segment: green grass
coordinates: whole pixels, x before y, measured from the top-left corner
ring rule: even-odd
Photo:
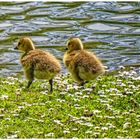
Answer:
[[[106,75],[99,78],[95,81],[90,82],[81,87],[76,84],[69,75],[60,75],[54,79],[54,93],[48,93],[49,86],[48,82],[36,80],[32,85],[29,90],[23,89],[27,83],[27,81],[20,78],[8,77],[7,78],[1,77],[0,80],[0,138],[140,138],[140,77],[132,70],[128,71],[130,72],[125,71],[119,72],[114,75]]]

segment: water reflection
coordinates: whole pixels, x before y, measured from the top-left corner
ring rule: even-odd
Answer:
[[[21,71],[21,66],[19,62],[19,57],[20,53],[14,50],[13,49],[17,41],[20,36],[30,36],[37,47],[46,50],[48,50],[59,58],[62,64],[62,57],[64,52],[64,48],[66,41],[69,37],[74,36],[80,37],[84,44],[86,49],[89,49],[97,54],[103,61],[110,71],[116,69],[121,65],[132,65],[140,63],[140,46],[139,48],[140,40],[140,22],[139,24],[140,18],[140,7],[139,9],[140,3],[138,2],[64,2],[52,2],[34,1],[32,2],[0,2],[0,18],[1,16],[0,25],[0,74],[5,75],[14,74]],[[63,66],[63,72],[66,70]]]

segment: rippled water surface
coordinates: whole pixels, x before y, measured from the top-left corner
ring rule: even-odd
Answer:
[[[106,65],[110,71],[118,68],[118,66],[123,65],[127,66],[136,65],[138,66],[140,61],[140,2],[64,2],[33,2],[20,2],[0,2],[0,75],[9,75],[17,73],[21,71],[21,66],[19,60],[20,53],[12,49],[16,46],[19,36],[30,36],[34,42],[37,47],[42,49],[47,50],[55,55],[62,63],[62,57],[64,53],[64,49],[67,39],[72,36],[80,37],[84,43],[85,48],[90,50],[96,53],[103,61],[104,65]],[[63,73],[65,69],[63,66]]]

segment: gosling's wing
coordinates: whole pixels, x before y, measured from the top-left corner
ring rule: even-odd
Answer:
[[[78,77],[79,77],[84,80],[88,80],[95,79],[99,74],[103,73],[103,68],[102,64],[98,58],[94,55],[91,53],[84,51],[82,51],[75,59],[75,72],[77,72]]]
[[[22,60],[23,66],[24,64],[26,68],[26,66],[30,66],[32,65],[34,66],[34,70],[45,71],[56,72],[60,71],[60,65],[58,61],[54,56],[47,52],[40,50],[32,50],[34,51],[30,51]]]
[[[81,51],[77,57],[75,59],[75,66],[78,70],[79,71],[94,73],[98,72],[101,68],[102,70],[102,64],[98,58],[97,56],[96,56],[92,53],[85,51]]]

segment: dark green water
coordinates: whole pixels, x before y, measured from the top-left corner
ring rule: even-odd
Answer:
[[[21,71],[21,66],[19,62],[19,57],[20,53],[12,49],[16,46],[19,36],[30,36],[34,42],[37,47],[42,49],[47,50],[54,54],[62,62],[64,51],[65,44],[67,39],[72,36],[80,37],[84,43],[86,49],[88,49],[94,52],[102,59],[105,66],[107,66],[110,71],[116,69],[122,65],[128,66],[135,65],[139,65],[140,59],[140,2],[74,2],[59,2],[55,3],[49,2],[21,2],[0,2],[0,75],[8,75],[15,74]],[[65,72],[65,68],[63,66],[63,72]]]

